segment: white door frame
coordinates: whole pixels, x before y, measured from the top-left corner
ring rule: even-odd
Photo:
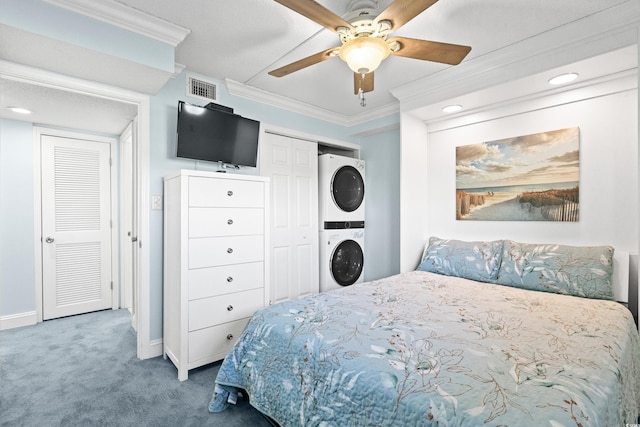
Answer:
[[[131,139],[129,143],[133,145],[133,126],[136,124],[132,121],[125,129],[119,137],[119,173],[120,181],[119,190],[120,194],[119,203],[119,230],[120,252],[119,263],[120,261],[120,307],[129,309],[134,315],[134,307],[131,307],[131,299],[132,289],[131,276],[127,277],[130,274],[133,267],[132,250],[133,224],[129,224],[129,219],[133,211],[132,200],[132,185],[133,177],[131,177],[133,166],[131,163],[133,159],[132,149],[124,149],[123,140]],[[137,330],[137,324],[132,321],[133,328]]]
[[[137,353],[138,358],[145,359],[162,355],[162,345],[161,340],[157,340],[152,343],[150,336],[150,249],[148,243],[150,231],[150,176],[149,154],[150,146],[150,99],[149,95],[144,94],[103,84],[70,77],[39,69],[0,60],[0,75],[4,78],[25,83],[48,87],[93,96],[105,98],[137,106],[138,112],[137,119],[137,172],[138,198],[137,202],[139,206],[137,221],[139,225],[138,229],[139,255],[137,312],[138,314]],[[35,260],[39,257],[38,251],[41,238],[39,230],[34,236],[34,244]],[[36,284],[37,290],[42,272],[36,264],[35,270]],[[41,315],[41,307],[37,307]]]
[[[34,126],[34,218],[34,236],[38,236],[37,247],[40,256],[35,259],[35,269],[41,271],[43,262],[42,255],[42,189],[41,174],[42,170],[41,147],[41,137],[45,135],[66,138],[100,142],[109,144],[110,150],[110,190],[111,242],[111,280],[112,284],[111,303],[112,310],[119,308],[119,291],[118,232],[119,227],[117,178],[118,164],[116,155],[117,139],[112,137],[99,136],[73,131]],[[40,273],[36,278],[36,312],[37,322],[43,322],[43,277]]]

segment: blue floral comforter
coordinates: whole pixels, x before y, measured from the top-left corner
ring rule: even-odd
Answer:
[[[615,302],[532,291],[416,271],[270,306],[257,312],[220,368],[210,410],[219,411],[225,409],[228,392],[243,388],[250,397],[250,404],[284,426],[620,426],[637,422],[640,403],[640,347],[638,333],[629,310]]]

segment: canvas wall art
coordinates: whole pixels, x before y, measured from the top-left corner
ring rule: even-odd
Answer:
[[[569,128],[456,147],[456,220],[511,221],[567,221],[574,222],[579,220],[579,127]]]

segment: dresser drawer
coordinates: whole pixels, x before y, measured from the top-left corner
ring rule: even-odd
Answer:
[[[249,317],[235,321],[203,329],[189,333],[188,351],[189,355],[188,359],[189,363],[200,361],[204,363],[209,363],[224,358],[231,349],[240,336],[249,320]]]
[[[252,236],[215,237],[207,238],[201,238],[189,239],[189,268],[191,269],[252,262],[263,261],[264,257],[264,236]]]
[[[224,236],[241,235],[264,234],[264,210],[261,208],[189,208],[189,237],[205,237]]]
[[[189,177],[189,206],[196,207],[264,207],[264,183],[259,181],[249,181],[225,179],[217,179],[202,177]]]
[[[252,290],[189,301],[189,331],[201,329],[219,324],[226,323],[250,316],[257,310],[264,306],[264,288]]]
[[[189,300],[203,298],[264,287],[264,262],[256,262],[254,263],[238,264],[190,270],[188,271],[189,293]]]

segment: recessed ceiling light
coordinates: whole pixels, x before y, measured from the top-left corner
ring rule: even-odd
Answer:
[[[448,105],[450,106],[445,106],[442,110],[443,112],[448,113],[453,113],[462,110],[462,106],[460,105]]]
[[[5,107],[9,110],[16,113],[21,114],[30,114],[33,113],[29,110],[25,108],[19,107],[15,107],[11,106],[9,107]]]
[[[575,80],[578,76],[578,74],[576,73],[565,73],[552,78],[548,81],[548,83],[554,85],[558,85],[568,83]]]

